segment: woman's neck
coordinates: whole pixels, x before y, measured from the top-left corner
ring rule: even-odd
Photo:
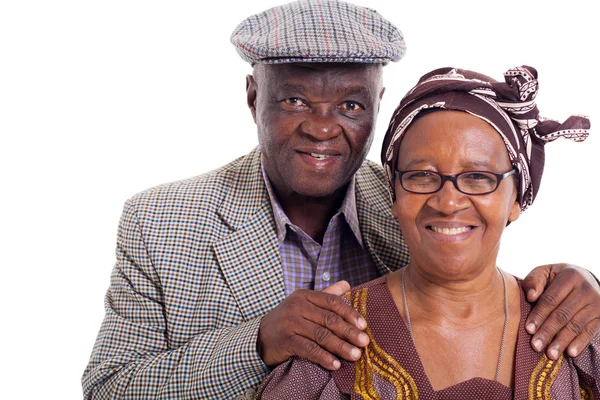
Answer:
[[[520,321],[520,288],[515,278],[504,273],[507,289],[505,298],[503,279],[500,270],[493,265],[477,276],[463,279],[443,279],[429,276],[413,265],[409,265],[404,271],[404,297],[402,290],[402,270],[396,271],[388,276],[388,287],[405,324],[410,327],[416,349],[426,374],[435,390],[440,390],[476,377],[494,380],[498,370],[499,354],[503,353],[498,381],[508,387],[514,387],[515,353]],[[504,311],[508,301],[508,314]]]
[[[428,320],[434,322],[471,328],[484,324],[504,313],[504,287],[502,277],[498,267],[489,267],[483,270],[479,274],[460,279],[446,279],[434,276],[413,265],[408,265],[404,275],[406,296],[410,305],[411,316]]]

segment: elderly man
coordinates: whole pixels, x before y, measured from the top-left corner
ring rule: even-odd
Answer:
[[[270,368],[297,354],[331,369],[339,368],[339,357],[355,361],[368,340],[363,332],[365,321],[337,297],[348,288],[404,266],[409,258],[399,227],[392,216],[382,168],[365,159],[373,137],[380,101],[383,94],[382,65],[400,59],[405,49],[402,33],[375,11],[336,1],[299,1],[254,15],[240,24],[231,37],[240,55],[254,66],[253,75],[247,77],[247,102],[258,129],[259,147],[246,156],[208,174],[146,190],[126,202],[119,229],[116,263],[106,298],[106,315],[83,380],[84,396],[91,399],[210,398],[252,398],[254,389]],[[563,265],[537,269],[526,281],[533,299],[540,295],[550,276],[554,279],[529,319],[535,348],[562,352],[570,343],[569,352],[575,354],[599,331],[600,295],[589,272]]]

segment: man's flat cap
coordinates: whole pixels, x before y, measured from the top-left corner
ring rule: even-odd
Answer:
[[[402,32],[391,23],[374,10],[335,0],[300,0],[281,6],[275,7],[250,17],[239,24],[232,34],[231,39],[241,57],[252,64],[261,63],[270,64],[304,62],[338,62],[386,64],[390,61],[398,61],[404,55],[406,48]]]

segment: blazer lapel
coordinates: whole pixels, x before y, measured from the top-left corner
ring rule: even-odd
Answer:
[[[233,232],[217,241],[213,246],[219,265],[245,320],[250,320],[263,315],[282,301],[285,295],[285,291],[280,253],[276,235],[276,229],[271,206],[262,175],[259,150],[254,150],[240,165],[233,183],[219,210],[219,214],[225,223],[227,223]]]
[[[383,171],[378,177],[373,168],[368,165],[366,161],[356,174],[356,191],[357,213],[364,241],[378,270],[380,276],[403,267],[409,262],[410,257],[399,226],[396,220],[391,213],[392,203],[383,179]]]

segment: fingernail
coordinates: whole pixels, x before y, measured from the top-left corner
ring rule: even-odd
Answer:
[[[535,296],[536,292],[536,290],[534,289],[530,289],[528,292],[527,296],[530,298],[530,297]]]
[[[577,346],[578,345],[574,345],[570,347],[569,348],[568,350],[569,356],[573,357],[577,357],[579,354],[579,350]]]
[[[367,325],[367,323],[365,319],[361,317],[359,317],[357,321],[359,329],[365,329]]]
[[[361,356],[361,351],[357,348],[353,348],[351,351],[351,355],[353,359],[358,360]]]
[[[358,336],[358,338],[359,342],[363,345],[365,345],[367,344],[369,340],[368,335],[364,333],[360,333]]]
[[[554,360],[558,358],[558,350],[555,348],[551,348],[548,352],[551,359],[555,359]]]
[[[340,368],[341,364],[339,360],[335,360],[333,363],[333,368],[337,370],[338,369]]]
[[[542,348],[542,341],[539,339],[535,339],[533,343],[533,346],[536,351],[540,351]]]
[[[536,330],[536,327],[534,323],[529,323],[526,327],[527,332],[531,334],[534,334]]]

